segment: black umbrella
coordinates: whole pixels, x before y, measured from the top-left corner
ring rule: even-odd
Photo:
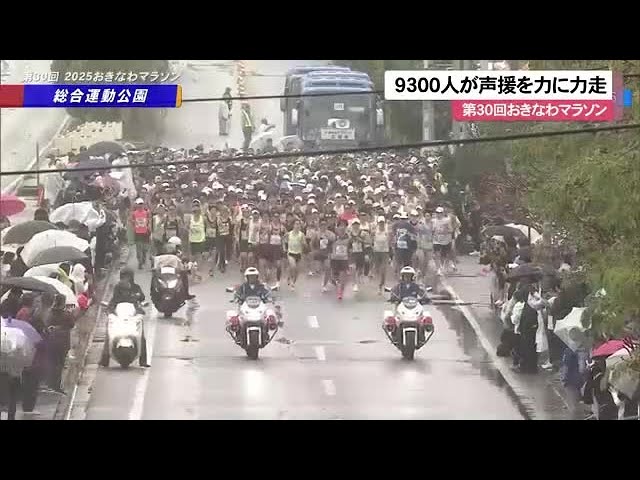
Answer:
[[[58,228],[52,223],[44,221],[33,220],[18,224],[9,228],[3,240],[4,244],[16,244],[21,245],[25,244],[36,234],[47,230],[56,229]]]
[[[481,233],[487,237],[511,235],[515,238],[525,238],[526,236],[522,231],[516,228],[503,225],[499,225],[495,226],[487,226]]]
[[[31,277],[10,277],[6,278],[0,279],[0,287],[17,288],[25,290],[47,293],[54,295],[58,293],[57,289],[53,285]]]
[[[83,170],[88,168],[92,169],[96,169],[105,167],[109,167],[111,164],[108,160],[103,157],[95,157],[91,158],[85,159],[75,165],[68,167],[70,169],[65,174],[65,179],[78,178],[82,178],[87,177],[93,175],[97,171],[87,170]],[[84,169],[81,171],[73,171],[76,169]],[[104,173],[100,171],[96,173]]]
[[[534,279],[541,279],[543,276],[543,271],[540,267],[530,264],[522,264],[509,271],[507,278],[508,281],[517,281],[521,280],[525,278]]]
[[[94,156],[102,156],[108,153],[116,155],[119,154],[124,154],[126,151],[123,145],[113,141],[103,141],[95,144],[91,146],[87,149],[87,154]]]
[[[30,263],[29,267],[57,263],[79,261],[87,258],[87,255],[74,247],[66,246],[61,246],[59,247],[54,247],[44,250],[36,255],[34,259]]]

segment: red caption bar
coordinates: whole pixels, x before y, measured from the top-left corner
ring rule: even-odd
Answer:
[[[451,100],[452,114],[455,121],[517,121],[594,122],[607,122],[615,120],[616,111],[614,100],[582,100],[566,101],[560,100],[538,101],[516,100],[509,101],[491,100],[479,101],[467,100]]]

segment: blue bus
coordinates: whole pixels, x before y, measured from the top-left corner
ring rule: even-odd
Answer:
[[[350,72],[350,68],[346,67],[329,65],[321,66],[301,66],[290,69],[287,73],[285,81],[283,95],[297,94],[300,90],[300,79],[306,75],[315,72]],[[280,98],[280,108],[284,115],[283,126],[283,131],[284,135],[295,135],[295,129],[290,123],[290,113],[295,104],[297,99],[293,98]]]
[[[301,77],[300,89],[298,93],[302,95],[328,93],[333,95],[301,97],[297,99],[289,115],[292,131],[291,135],[297,135],[308,148],[363,146],[379,144],[382,140],[384,129],[384,119],[377,95],[373,93],[375,87],[366,72],[314,72]]]

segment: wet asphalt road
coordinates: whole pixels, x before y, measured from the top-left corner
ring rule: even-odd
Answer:
[[[184,326],[185,306],[170,319],[159,318],[150,306],[146,327],[152,358],[150,370],[135,367],[125,370],[113,365],[109,369],[99,368],[87,409],[87,419],[520,419],[522,415],[496,370],[486,356],[470,326],[458,312],[446,307],[431,307],[436,333],[429,343],[417,353],[415,362],[407,362],[387,340],[380,326],[384,309],[388,306],[371,285],[363,285],[357,295],[348,290],[344,301],[338,301],[333,291],[321,294],[319,278],[301,278],[295,293],[285,287],[277,295],[283,307],[285,325],[272,343],[262,350],[258,361],[248,360],[243,350],[234,344],[225,331],[225,311],[231,307],[225,287],[239,282],[238,266],[231,265],[227,273],[193,286],[200,307],[191,326]],[[170,112],[166,136],[168,145],[192,146],[198,143],[215,144],[225,140],[217,136],[217,108],[201,104]],[[248,94],[281,94],[284,72],[293,65],[309,62],[250,62],[247,70],[270,75],[248,77]],[[212,93],[221,93],[230,79],[217,68],[186,70],[185,98],[189,97],[188,81]],[[266,116],[271,122],[282,123],[278,100],[266,100],[252,107],[257,119]],[[147,293],[149,288],[150,272],[139,271],[136,279]],[[231,139],[239,142],[239,127],[233,124]]]

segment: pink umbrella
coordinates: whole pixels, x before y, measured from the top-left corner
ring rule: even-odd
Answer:
[[[600,345],[592,350],[591,357],[607,357],[620,350],[625,348],[625,342],[622,340],[610,340]]]
[[[0,216],[11,216],[22,212],[26,207],[25,203],[20,199],[14,195],[0,195]]]

